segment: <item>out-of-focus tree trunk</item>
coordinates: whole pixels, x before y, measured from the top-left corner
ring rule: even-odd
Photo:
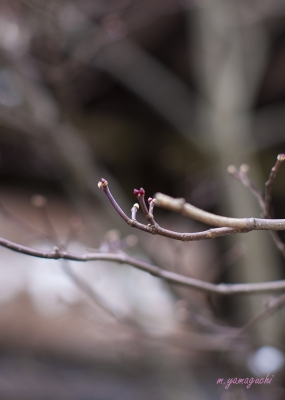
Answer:
[[[238,165],[246,161],[251,166],[253,179],[257,183],[263,182],[257,160],[254,154],[255,145],[251,137],[251,108],[259,79],[263,70],[267,47],[266,35],[260,26],[245,22],[240,12],[240,3],[234,0],[229,1],[215,0],[191,13],[191,24],[195,24],[196,65],[201,96],[198,120],[200,131],[209,155],[209,162],[218,162],[220,176],[226,178],[226,167],[231,164]],[[243,235],[238,239],[246,243],[247,251],[245,255],[231,272],[232,280],[240,282],[257,282],[274,280],[280,278],[278,271],[278,263],[271,245],[268,233],[261,232]],[[237,182],[223,182],[223,201],[221,213],[236,217],[243,217],[260,216],[260,211],[256,201],[251,194]],[[263,307],[260,297],[235,298],[240,322],[243,323]],[[277,317],[272,317],[257,328],[258,337],[273,340],[278,339],[280,328]],[[207,147],[207,142],[211,144],[211,148]]]

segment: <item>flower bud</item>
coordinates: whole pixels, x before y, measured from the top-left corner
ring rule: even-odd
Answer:
[[[277,160],[280,161],[284,161],[285,159],[285,154],[280,154],[277,156]]]
[[[105,179],[103,178],[102,177],[98,183],[98,188],[100,189],[103,187],[101,186],[106,186],[108,185],[108,181]]]

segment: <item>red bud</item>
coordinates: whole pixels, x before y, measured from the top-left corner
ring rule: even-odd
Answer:
[[[142,188],[140,188],[139,192],[140,196],[144,196],[145,194],[145,190]]]
[[[134,189],[133,192],[134,196],[136,196],[140,195],[140,190]]]

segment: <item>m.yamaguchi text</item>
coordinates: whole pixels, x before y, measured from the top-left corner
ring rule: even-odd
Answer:
[[[236,378],[230,378],[226,381],[225,382],[223,378],[218,378],[217,383],[218,384],[224,385],[225,389],[228,389],[232,384],[239,385],[245,385],[248,390],[252,384],[270,384],[274,376],[273,374],[271,377],[269,373],[265,378],[250,378],[248,377],[244,378],[240,378],[234,377]]]

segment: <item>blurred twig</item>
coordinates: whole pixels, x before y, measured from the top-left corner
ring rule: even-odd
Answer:
[[[263,193],[259,190],[254,185],[247,175],[249,168],[248,166],[242,165],[238,171],[234,166],[229,166],[228,171],[233,177],[241,182],[244,186],[248,187],[251,192],[257,199],[260,207],[262,211],[263,217],[268,219],[271,218],[271,198],[272,186],[275,179],[277,173],[283,161],[285,161],[285,157],[284,154],[279,154],[277,158],[275,165],[273,166],[268,179],[265,184],[265,192]],[[278,249],[282,254],[285,258],[285,245],[278,236],[277,232],[270,231],[272,237]]]
[[[118,322],[121,322],[121,319],[112,311],[103,302],[88,283],[88,282],[82,279],[81,277],[74,273],[67,260],[62,260],[61,265],[64,272],[73,282],[79,289],[83,292],[98,306],[105,312],[113,318]]]

